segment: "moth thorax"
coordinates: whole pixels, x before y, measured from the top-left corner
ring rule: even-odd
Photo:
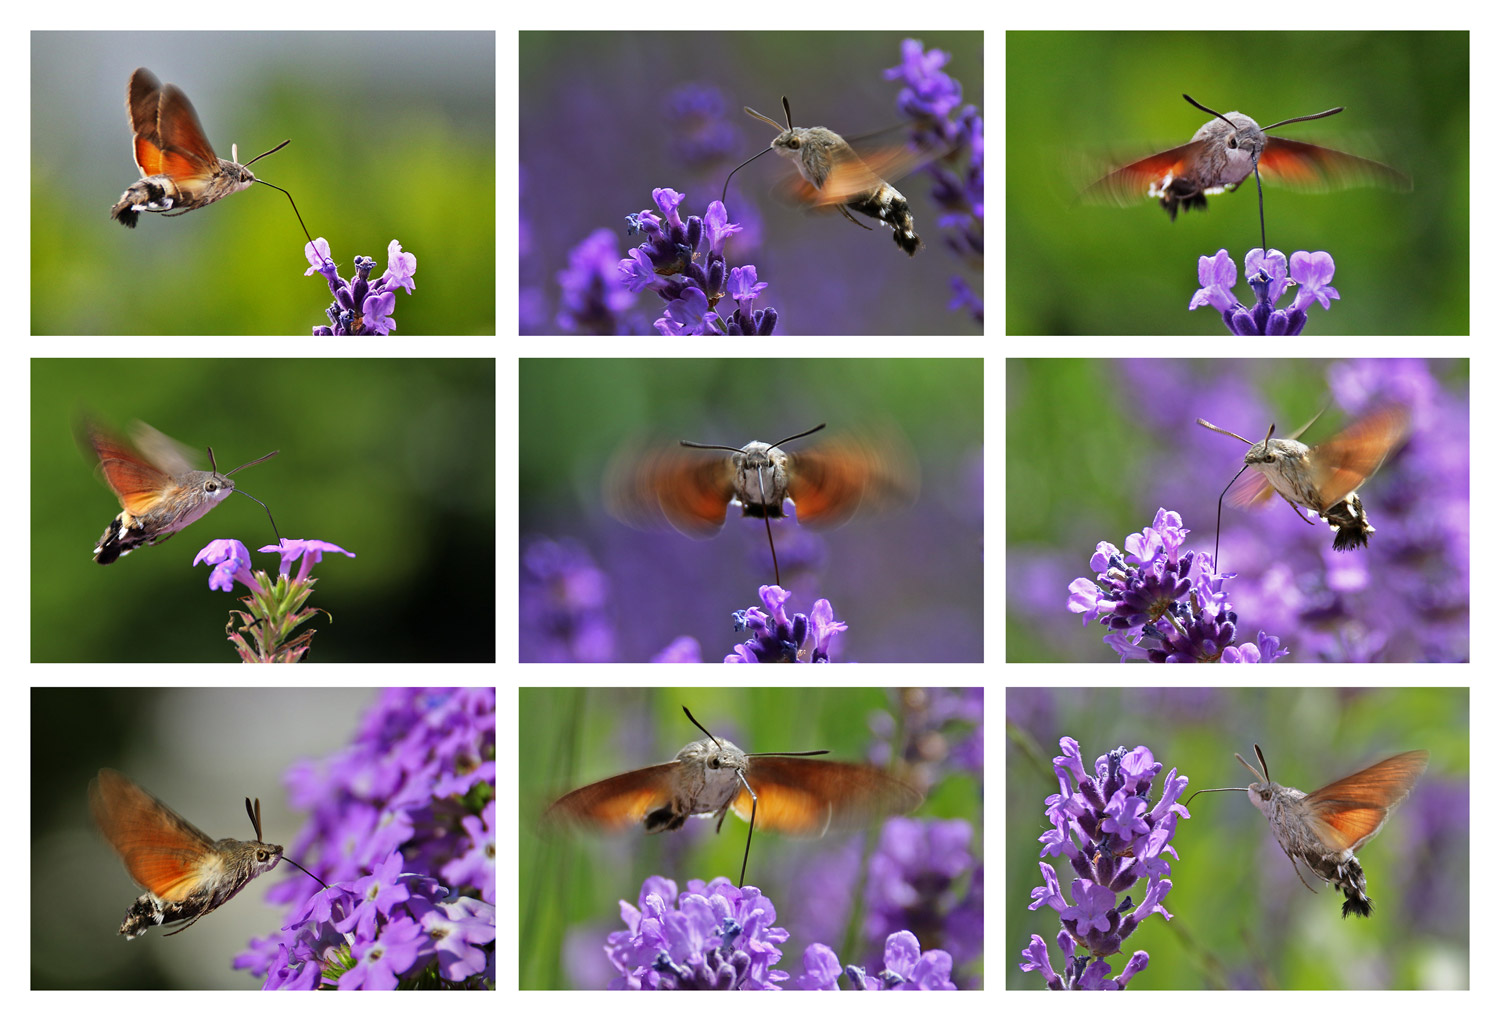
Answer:
[[[749,516],[782,517],[782,504],[788,483],[785,452],[761,442],[752,442],[730,458],[734,466],[736,494]]]

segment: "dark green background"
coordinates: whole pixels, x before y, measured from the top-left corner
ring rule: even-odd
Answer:
[[[1312,195],[1269,183],[1265,189],[1267,244],[1289,255],[1296,250],[1327,250],[1338,265],[1332,283],[1343,299],[1310,313],[1309,334],[1466,334],[1469,308],[1469,35],[1461,32],[1295,33],[1189,31],[1185,32],[1012,32],[1007,34],[1007,332],[1014,334],[1188,334],[1225,336],[1222,320],[1212,308],[1186,309],[1197,286],[1197,258],[1226,248],[1239,269],[1236,297],[1248,304],[1253,297],[1243,282],[1243,255],[1261,244],[1253,178],[1235,193],[1210,197],[1207,211],[1180,212],[1175,224],[1152,198],[1132,208],[1079,204],[1076,192],[1107,169],[1185,142],[1209,117],[1182,100],[1183,92],[1219,112],[1239,111],[1264,124],[1345,105],[1346,111],[1326,120],[1285,126],[1274,133],[1382,160],[1412,176],[1415,189],[1407,195],[1366,188]]]
[[[1040,975],[1017,968],[1032,932],[1047,940],[1054,969],[1062,958],[1053,940],[1060,926],[1056,910],[1028,911],[1044,860],[1056,868],[1068,901],[1073,871],[1062,858],[1040,858],[1037,837],[1048,827],[1043,800],[1059,791],[1052,764],[1061,736],[1076,737],[1090,773],[1096,757],[1118,746],[1146,745],[1164,766],[1150,800],[1154,806],[1169,769],[1189,777],[1188,794],[1201,788],[1241,786],[1255,781],[1234,758],[1236,751],[1254,763],[1253,743],[1260,743],[1275,782],[1308,792],[1403,751],[1424,748],[1432,753],[1428,771],[1378,836],[1358,852],[1376,910],[1369,919],[1340,918],[1341,896],[1331,887],[1314,896],[1301,885],[1264,818],[1243,793],[1210,793],[1194,799],[1171,844],[1181,859],[1171,857],[1170,921],[1152,914],[1109,962],[1116,977],[1136,949],[1150,953],[1150,966],[1132,981],[1130,989],[1273,988],[1428,988],[1468,984],[1469,822],[1466,808],[1469,767],[1469,693],[1467,688],[1010,689],[1007,700],[1007,815],[1005,959],[1008,988],[1043,989]],[[1439,827],[1420,825],[1435,804],[1454,806]],[[1144,882],[1129,891],[1140,901]]]
[[[269,506],[283,536],[329,540],[359,556],[327,556],[313,572],[320,582],[309,603],[334,615],[318,617],[310,661],[490,661],[494,660],[495,382],[491,359],[395,360],[36,359],[32,362],[31,655],[34,661],[238,661],[223,634],[230,610],[242,608],[239,595],[208,591],[208,566],[191,566],[197,551],[215,537],[239,538],[253,552],[274,539],[263,509],[235,494],[163,545],[138,549],[110,566],[95,565],[90,551],[120,505],[75,445],[72,422],[84,411],[123,431],[138,417],[192,449],[213,446],[221,472],[278,448],[279,456],[234,475],[237,485]],[[278,560],[271,554],[254,554],[255,567],[276,571]]]

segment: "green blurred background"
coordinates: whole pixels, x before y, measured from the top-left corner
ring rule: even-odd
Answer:
[[[1254,762],[1253,743],[1261,744],[1274,782],[1311,791],[1403,751],[1425,748],[1432,754],[1428,771],[1378,836],[1358,852],[1376,912],[1368,919],[1340,918],[1341,896],[1330,887],[1315,896],[1304,888],[1264,819],[1243,793],[1204,794],[1188,806],[1193,818],[1180,820],[1172,846],[1181,858],[1168,857],[1173,885],[1165,904],[1173,920],[1152,914],[1109,962],[1117,976],[1135,949],[1149,952],[1151,964],[1132,981],[1131,989],[1276,988],[1466,988],[1469,982],[1469,692],[1467,688],[1115,689],[1012,688],[1007,691],[1005,972],[1010,989],[1043,989],[1040,974],[1016,968],[1032,933],[1044,936],[1055,969],[1062,958],[1053,940],[1061,925],[1053,909],[1029,910],[1042,859],[1056,867],[1067,899],[1074,872],[1063,858],[1040,859],[1037,838],[1048,828],[1043,801],[1060,790],[1051,763],[1063,735],[1079,740],[1085,766],[1117,746],[1146,745],[1164,767],[1151,793],[1154,806],[1170,769],[1190,779],[1187,791],[1248,784],[1255,779],[1233,758],[1236,752]],[[1145,883],[1130,890],[1139,903]]]
[[[493,661],[494,650],[495,366],[491,359],[397,360],[34,359],[31,383],[31,656],[34,661],[238,661],[223,632],[239,596],[208,590],[208,566],[190,566],[198,550],[214,537],[238,538],[254,551],[274,538],[262,507],[233,494],[204,518],[160,546],[139,549],[112,565],[95,565],[90,551],[120,505],[74,443],[74,419],[85,411],[124,433],[139,418],[196,451],[212,445],[221,472],[279,448],[279,456],[234,476],[237,486],[267,504],[285,537],[325,539],[357,554],[357,560],[331,554],[313,571],[320,582],[308,604],[329,610],[308,624],[318,630],[309,661]],[[255,554],[255,567],[276,571],[278,560],[271,554]]]
[[[553,838],[539,835],[537,822],[551,801],[572,789],[626,771],[673,760],[682,747],[703,737],[681,711],[685,705],[710,732],[750,753],[830,750],[829,760],[864,761],[875,738],[870,720],[883,713],[901,716],[894,691],[859,688],[677,688],[623,689],[522,687],[519,704],[521,780],[519,869],[521,898],[521,988],[602,988],[613,974],[601,950],[608,932],[623,928],[617,901],[637,902],[642,881],[655,874],[674,879],[683,891],[688,879],[738,878],[749,826],[731,813],[716,836],[714,820],[693,818],[680,831],[649,835],[637,831],[610,837],[565,833]],[[778,925],[792,925],[800,908],[789,896],[798,877],[843,842],[834,834],[817,841],[794,840],[758,829],[751,846],[746,883],[760,888],[778,905]],[[965,818],[974,823],[973,855],[983,858],[982,795],[969,773],[947,773],[913,815],[918,819]],[[798,974],[806,934],[794,932],[779,967]],[[564,960],[584,963],[570,971]]]
[[[290,191],[313,238],[326,237],[345,280],[353,277],[356,254],[375,258],[374,277],[387,270],[387,245],[395,238],[418,262],[415,293],[399,292],[396,335],[492,335],[495,328],[495,33],[152,32],[40,32],[32,34],[32,172],[31,333],[36,334],[309,334],[333,299],[321,275],[304,277],[306,239],[284,195],[258,186],[181,217],[144,215],[135,230],[125,229],[107,214],[123,190],[138,178],[123,99],[130,74],[140,65],[187,93],[218,156],[230,160],[233,142],[243,163],[290,137],[293,144],[251,168],[271,183]]]
[[[1338,265],[1333,284],[1343,299],[1310,314],[1309,331],[1324,334],[1464,334],[1469,332],[1469,34],[1464,32],[1279,33],[1195,32],[1011,32],[1007,34],[1007,334],[1225,334],[1221,318],[1212,308],[1186,309],[1197,287],[1197,258],[1226,248],[1240,270],[1237,298],[1253,298],[1243,283],[1243,255],[1261,244],[1253,178],[1236,193],[1210,197],[1208,212],[1186,211],[1173,224],[1156,202],[1143,196],[1137,208],[1078,204],[1076,191],[1113,167],[1185,142],[1209,117],[1182,100],[1183,92],[1219,112],[1241,111],[1263,124],[1343,105],[1347,110],[1327,120],[1285,126],[1274,133],[1385,161],[1413,177],[1415,189],[1407,195],[1366,188],[1311,195],[1270,183],[1265,187],[1266,243],[1290,255],[1294,250],[1327,250]]]
[[[141,892],[90,818],[86,791],[89,780],[106,765],[126,774],[213,838],[254,839],[243,798],[261,799],[264,839],[290,847],[303,826],[303,815],[289,807],[284,777],[297,761],[334,754],[353,737],[363,714],[375,703],[376,693],[364,688],[290,689],[259,685],[241,688],[31,688],[30,894],[31,987],[35,989],[259,989],[264,981],[232,967],[233,957],[286,922],[286,906],[267,903],[266,891],[298,872],[285,863],[257,880],[182,936],[168,938],[159,929],[128,942],[117,933],[127,909]]]

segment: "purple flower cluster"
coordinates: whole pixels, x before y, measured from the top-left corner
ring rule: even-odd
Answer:
[[[1307,322],[1307,310],[1316,300],[1326,309],[1331,308],[1330,299],[1339,299],[1339,292],[1330,285],[1336,267],[1328,252],[1293,252],[1288,273],[1288,258],[1280,251],[1257,248],[1249,251],[1245,259],[1246,280],[1257,296],[1255,307],[1248,309],[1232,294],[1237,266],[1224,248],[1213,257],[1200,256],[1198,260],[1199,289],[1190,300],[1189,310],[1208,304],[1220,311],[1226,326],[1232,334],[1242,336],[1273,335],[1300,335]],[[1287,309],[1275,309],[1275,304],[1282,296],[1291,282],[1300,286],[1293,303]]]
[[[899,817],[888,820],[882,828],[879,843],[870,860],[865,893],[865,937],[873,942],[889,932],[904,931],[918,934],[924,943],[946,946],[944,979],[954,967],[960,968],[979,958],[983,950],[983,870],[971,851],[974,842],[973,825],[966,819],[915,819]]]
[[[1204,553],[1179,554],[1190,530],[1183,527],[1179,513],[1158,509],[1152,525],[1126,538],[1124,555],[1111,543],[1099,542],[1089,564],[1097,573],[1095,579],[1077,578],[1069,585],[1068,611],[1083,615],[1084,624],[1103,618],[1108,631],[1103,640],[1125,660],[1136,658],[1157,662],[1271,662],[1287,654],[1276,637],[1259,631],[1256,642],[1236,646],[1237,616],[1222,588],[1231,575],[1214,574],[1211,555]]]
[[[621,900],[621,917],[627,928],[610,933],[605,945],[606,954],[619,975],[610,982],[609,989],[709,989],[713,990],[778,989],[792,976],[776,968],[790,934],[776,925],[776,907],[756,886],[738,887],[722,877],[707,883],[694,878],[680,896],[675,881],[653,876],[643,883],[636,906]],[[823,943],[812,943],[803,954],[803,971],[792,984],[799,989],[838,989],[839,976],[847,977],[853,989],[955,989],[949,978],[951,959],[944,950],[923,952],[915,935],[905,931],[891,933],[885,941],[884,968],[873,979],[859,966],[841,967],[835,953]]]
[[[315,632],[296,630],[322,610],[305,606],[317,581],[310,573],[325,554],[338,553],[354,559],[357,555],[327,541],[280,539],[277,545],[259,547],[259,551],[280,553],[281,560],[277,577],[273,580],[267,571],[252,572],[248,549],[236,539],[215,539],[200,550],[193,562],[213,564],[209,582],[210,589],[231,592],[236,581],[250,590],[241,600],[247,609],[230,611],[241,619],[238,627],[232,626],[227,637],[245,663],[299,662],[307,653]],[[291,566],[301,560],[296,577],[290,575]]]
[[[521,556],[519,645],[521,662],[605,662],[613,660],[616,652],[616,636],[609,614],[610,583],[608,577],[581,543],[572,539],[533,538],[526,542]]]
[[[648,237],[640,246],[629,250],[629,258],[619,261],[619,273],[632,293],[653,289],[666,303],[666,314],[653,325],[663,335],[768,335],[774,331],[778,315],[773,308],[753,309],[756,296],[769,285],[758,281],[755,265],[729,268],[724,252],[725,244],[742,227],[730,221],[722,201],[712,201],[704,217],[693,215],[684,222],[677,210],[687,196],[668,188],[657,188],[652,193],[661,215],[648,210],[628,216],[629,233],[642,232]],[[726,294],[737,302],[737,309],[726,319],[715,310]]]
[[[346,749],[322,762],[300,762],[286,775],[293,807],[311,812],[308,824],[292,843],[290,856],[331,885],[327,890],[298,872],[270,890],[269,901],[298,905],[281,935],[252,941],[250,950],[236,957],[235,966],[267,977],[266,988],[441,988],[495,986],[495,692],[493,688],[451,689],[386,689]]]
[[[960,108],[963,85],[940,69],[951,59],[951,54],[939,50],[925,51],[920,41],[908,38],[901,43],[901,63],[883,72],[886,79],[904,83],[896,104],[902,113],[914,120],[912,142],[918,149],[944,154],[925,168],[933,181],[931,197],[941,210],[938,225],[945,230],[944,245],[970,266],[982,267],[984,248],[984,123],[973,104]],[[983,322],[983,297],[963,278],[955,275],[949,282],[954,294],[950,309],[966,309],[976,321]],[[962,166],[962,156],[968,155],[967,167]]]
[[[1061,792],[1046,798],[1046,813],[1052,828],[1041,836],[1042,857],[1066,857],[1076,876],[1070,886],[1071,904],[1064,898],[1058,874],[1048,862],[1038,865],[1045,885],[1034,888],[1031,910],[1048,907],[1058,911],[1062,926],[1055,939],[1065,962],[1062,975],[1053,969],[1044,937],[1033,933],[1020,965],[1022,972],[1040,970],[1050,989],[1123,989],[1132,976],[1149,965],[1149,953],[1135,950],[1120,977],[1112,979],[1106,958],[1121,951],[1122,944],[1151,912],[1172,919],[1163,902],[1172,886],[1166,854],[1178,855],[1170,845],[1179,818],[1188,814],[1176,801],[1189,783],[1173,769],[1165,777],[1160,800],[1150,805],[1152,783],[1163,767],[1143,744],[1128,752],[1123,746],[1097,758],[1092,775],[1086,772],[1077,740],[1066,736],[1059,741],[1063,754],[1052,759]],[[1148,888],[1139,907],[1123,894],[1144,877]]]
[[[354,260],[356,275],[354,281],[346,281],[339,277],[327,242],[321,238],[305,248],[311,268],[304,275],[321,272],[334,296],[334,302],[324,311],[333,327],[317,327],[311,332],[316,336],[385,336],[398,327],[391,315],[395,306],[397,288],[404,288],[409,295],[414,291],[414,276],[417,260],[413,254],[404,252],[399,241],[393,240],[388,244],[387,257],[388,271],[372,282],[369,278],[377,262],[367,256],[356,256]]]
[[[725,663],[761,663],[830,662],[829,645],[834,635],[847,630],[847,624],[834,619],[830,602],[826,599],[815,600],[810,617],[800,612],[789,618],[783,608],[792,596],[790,592],[774,584],[758,588],[765,610],[754,606],[742,611],[735,611],[735,631],[748,630],[753,635],[748,641],[734,645],[734,652],[724,658]]]

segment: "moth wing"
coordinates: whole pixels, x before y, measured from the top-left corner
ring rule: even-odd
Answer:
[[[1275,490],[1264,474],[1252,469],[1244,472],[1232,483],[1225,495],[1231,506],[1248,507],[1261,507],[1272,495]]]
[[[807,180],[798,173],[790,174],[776,189],[778,197],[784,201],[811,207],[836,206],[876,190],[887,182],[897,181],[915,169],[943,156],[948,150],[935,146],[916,147],[908,143],[855,148],[847,143],[832,149],[829,170],[820,185]]]
[[[1350,776],[1334,782],[1307,795],[1304,804],[1311,810],[1309,818],[1320,839],[1333,848],[1355,850],[1377,833],[1394,807],[1404,800],[1427,767],[1429,756],[1427,751],[1411,751],[1385,760]]]
[[[755,827],[776,830],[794,837],[817,838],[829,830],[857,828],[888,815],[906,813],[916,808],[923,799],[920,793],[876,767],[862,764],[827,761],[798,756],[751,755],[747,779],[759,799],[755,809]],[[737,816],[747,821],[752,817],[752,798],[742,787],[732,806]]]
[[[1412,183],[1408,176],[1384,164],[1337,150],[1287,138],[1268,135],[1259,159],[1259,167],[1267,176],[1296,189],[1315,191],[1333,190],[1368,184],[1380,186],[1399,191],[1411,191]]]
[[[144,176],[152,176],[161,173],[161,151],[157,136],[158,111],[161,95],[161,82],[148,70],[143,67],[133,73],[127,87],[126,107],[134,135],[135,157],[139,169]]]
[[[618,831],[640,823],[651,810],[671,802],[673,795],[673,779],[680,764],[673,762],[645,767],[599,781],[574,790],[552,802],[542,817],[547,825],[570,824],[587,828]]]
[[[830,528],[843,524],[863,505],[875,508],[910,502],[917,496],[920,486],[920,473],[910,448],[901,433],[892,428],[873,435],[844,434],[789,454],[788,493],[795,503],[798,522],[816,528]]]
[[[1134,205],[1147,196],[1151,186],[1169,175],[1175,177],[1195,163],[1206,142],[1192,142],[1151,155],[1110,172],[1086,187],[1080,197],[1089,203],[1109,203],[1124,206]]]
[[[734,496],[734,472],[727,452],[701,451],[659,443],[629,441],[621,446],[606,471],[603,496],[607,512],[625,524],[638,528],[653,528],[666,524],[691,538],[706,539],[719,532],[725,521],[728,505]]]
[[[89,802],[97,826],[122,859],[131,877],[141,886],[166,901],[182,901],[200,885],[200,868],[214,847],[214,841],[162,802],[116,771],[103,768],[89,786]]]
[[[1314,481],[1324,508],[1330,507],[1356,490],[1379,468],[1391,450],[1406,437],[1411,416],[1405,407],[1388,406],[1371,413],[1313,449]]]
[[[172,477],[147,459],[133,447],[90,421],[84,425],[83,432],[88,445],[98,459],[98,469],[124,509],[132,514],[140,514],[148,510],[162,490],[172,483]]]
[[[219,168],[218,159],[202,128],[194,107],[178,86],[168,84],[162,88],[157,114],[156,144],[161,148],[166,173],[176,176],[179,172],[191,175],[207,176],[217,172]]]

